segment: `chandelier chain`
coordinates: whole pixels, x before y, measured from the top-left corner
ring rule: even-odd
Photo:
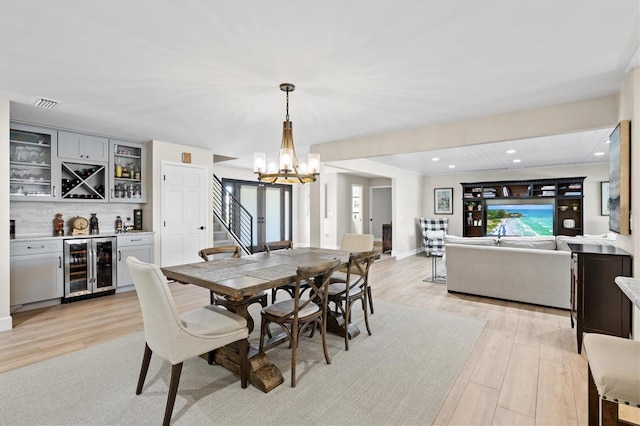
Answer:
[[[286,92],[286,121],[289,121],[289,90],[287,87]]]

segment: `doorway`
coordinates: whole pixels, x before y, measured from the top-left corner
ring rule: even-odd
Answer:
[[[266,184],[258,182],[223,179],[223,185],[242,205],[252,216],[253,231],[252,244],[253,253],[263,251],[264,243],[272,241],[287,240],[292,240],[292,191],[290,185],[274,184]]]
[[[374,241],[382,241],[382,225],[391,223],[392,217],[392,188],[389,186],[372,186],[370,189],[370,222],[371,226],[369,232],[374,235]]]
[[[352,184],[352,227],[351,232],[355,234],[363,234],[362,207],[362,193],[363,189],[362,185]]]

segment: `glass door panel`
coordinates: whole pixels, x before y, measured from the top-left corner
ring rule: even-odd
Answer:
[[[64,245],[65,273],[65,297],[72,297],[91,293],[90,282],[90,271],[89,267],[91,258],[90,253],[90,240],[65,240]]]
[[[266,238],[265,242],[274,241],[278,241],[282,239],[282,209],[281,196],[282,190],[279,188],[266,187],[265,202],[265,211],[264,222],[269,225],[265,227]]]
[[[110,239],[93,239],[94,244],[95,262],[94,272],[95,291],[98,291],[112,289],[115,285],[115,273],[112,262],[114,258],[114,253],[115,245],[113,239],[109,238]]]
[[[259,244],[258,231],[258,187],[254,185],[240,185],[240,196],[239,200],[242,205],[252,216],[253,229],[254,231],[252,239],[252,243],[255,247]]]

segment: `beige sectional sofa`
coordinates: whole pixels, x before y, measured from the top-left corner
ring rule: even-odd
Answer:
[[[571,253],[567,244],[572,241],[587,244],[614,244],[609,235],[596,237],[488,237],[466,238],[447,235],[445,239],[447,286],[448,291],[464,293],[566,309],[570,309],[570,277]]]

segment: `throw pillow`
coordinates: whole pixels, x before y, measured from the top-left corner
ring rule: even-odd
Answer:
[[[538,237],[501,237],[499,241],[499,247],[523,248],[547,250],[556,250],[556,238],[552,236],[545,237],[542,236]]]
[[[430,239],[443,239],[445,235],[445,234],[444,230],[439,230],[433,231],[427,230],[426,233],[427,238]]]

